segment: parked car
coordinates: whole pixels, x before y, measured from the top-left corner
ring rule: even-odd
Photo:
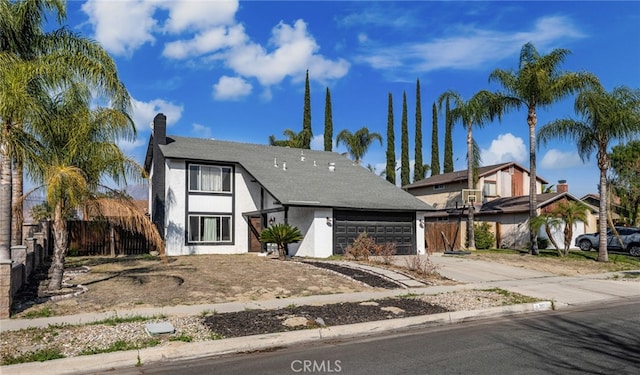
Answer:
[[[607,231],[607,250],[625,250],[634,256],[640,256],[640,228],[634,227],[616,227],[622,241],[622,246],[610,228]],[[576,238],[575,243],[581,250],[586,251],[599,248],[599,233],[589,233],[580,235]]]

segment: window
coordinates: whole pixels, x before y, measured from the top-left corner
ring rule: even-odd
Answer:
[[[231,216],[215,216],[193,215],[189,215],[189,236],[189,242],[231,242]]]
[[[496,183],[495,181],[485,181],[484,184],[483,195],[486,196],[497,196]]]
[[[438,184],[433,186],[433,190],[444,190],[445,186],[444,184]]]
[[[231,167],[208,166],[202,165],[189,165],[189,191],[214,192],[231,192]]]

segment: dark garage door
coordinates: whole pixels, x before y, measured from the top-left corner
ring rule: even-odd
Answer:
[[[353,243],[360,233],[366,232],[380,244],[388,242],[396,243],[397,248],[397,254],[401,255],[416,254],[415,244],[414,221],[414,213],[391,213],[348,211],[334,211],[334,254],[343,254],[349,244]]]

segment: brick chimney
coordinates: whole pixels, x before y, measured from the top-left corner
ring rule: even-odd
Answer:
[[[166,145],[166,115],[159,113],[154,117],[153,124],[153,133],[152,138],[153,146],[153,163],[151,181],[151,219],[156,226],[161,237],[164,238],[165,232],[165,216],[165,163],[164,156],[160,149],[159,145]]]
[[[558,180],[557,186],[556,187],[556,191],[559,193],[564,193],[568,192],[568,185],[566,181],[567,180]]]

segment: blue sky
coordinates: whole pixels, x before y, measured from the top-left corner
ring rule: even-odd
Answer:
[[[453,89],[467,99],[481,89],[495,90],[500,87],[488,82],[489,73],[496,68],[516,69],[521,45],[531,41],[542,54],[562,47],[571,50],[563,69],[596,73],[607,90],[622,85],[640,89],[640,2],[503,2],[361,1],[354,2],[314,1],[223,1],[92,0],[68,2],[67,27],[101,43],[113,57],[123,80],[134,100],[134,118],[138,132],[137,142],[120,144],[126,152],[142,163],[150,132],[150,122],[158,111],[168,116],[169,134],[266,144],[271,133],[280,139],[284,128],[302,129],[305,71],[309,70],[311,86],[313,149],[323,148],[325,89],[331,89],[334,135],[343,129],[356,130],[364,126],[386,138],[388,92],[393,94],[398,161],[400,153],[400,131],[403,91],[407,93],[411,160],[414,154],[415,82],[421,80],[424,163],[431,163],[431,105],[441,93]],[[578,197],[596,190],[599,175],[594,156],[585,164],[578,158],[574,144],[557,140],[538,150],[538,174],[554,185],[558,179],[567,179],[570,193]],[[520,110],[473,133],[482,150],[483,165],[514,160],[529,168],[526,110]],[[575,117],[572,97],[538,114],[538,126],[558,118]],[[466,169],[465,131],[458,123],[453,131],[455,169]],[[386,144],[373,144],[362,163],[374,165],[379,173],[384,170]],[[440,153],[443,149],[444,114],[439,114]],[[333,150],[344,153],[343,146]]]

